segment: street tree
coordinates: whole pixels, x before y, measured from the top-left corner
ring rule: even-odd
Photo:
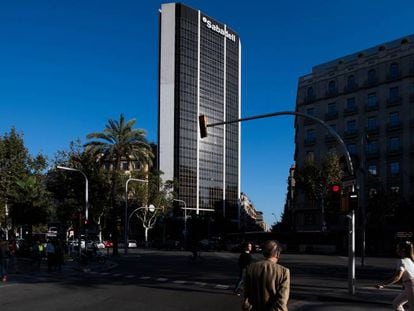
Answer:
[[[131,162],[136,163],[143,168],[147,168],[152,166],[152,160],[154,156],[147,140],[145,130],[134,128],[137,120],[133,119],[126,121],[123,114],[121,114],[119,120],[110,119],[102,132],[94,132],[87,135],[88,142],[84,145],[86,153],[92,154],[95,158],[102,166],[107,164],[111,172],[111,199],[112,225],[113,251],[114,255],[118,255],[118,241],[121,216],[121,201],[117,199],[122,195],[122,186],[120,183],[120,177],[123,173],[122,162],[126,162],[128,169],[131,165]]]

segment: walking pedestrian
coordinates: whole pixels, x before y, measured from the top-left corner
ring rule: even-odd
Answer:
[[[386,286],[397,283],[402,280],[403,287],[403,291],[393,300],[393,304],[394,310],[401,311],[405,311],[404,306],[407,302],[409,306],[409,310],[414,311],[414,253],[413,246],[411,242],[406,241],[398,244],[396,248],[396,252],[399,258],[397,265],[396,270],[393,276],[388,280],[376,286],[378,289],[382,289]]]
[[[54,243],[51,241],[53,240],[48,240],[46,246],[46,251],[48,267],[48,271],[50,272],[56,268],[55,248]]]
[[[290,270],[278,264],[280,256],[281,248],[278,242],[274,240],[270,240],[264,244],[263,251],[264,260],[250,264],[246,271],[246,275],[244,291],[244,300],[242,306],[242,310],[257,311],[288,311],[287,304],[289,298],[290,284]]]
[[[249,242],[245,242],[242,246],[242,252],[239,257],[238,262],[239,274],[239,278],[237,282],[235,287],[234,294],[240,296],[240,293],[243,289],[246,271],[246,268],[251,264],[252,260],[251,252],[252,248],[252,244]]]
[[[0,235],[0,278],[2,282],[6,282],[7,280],[7,275],[8,261],[10,253],[9,251],[8,242],[5,240],[4,239],[2,235]]]

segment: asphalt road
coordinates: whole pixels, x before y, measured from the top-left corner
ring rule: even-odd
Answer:
[[[241,298],[232,294],[232,289],[237,277],[236,261],[238,254],[226,253],[204,253],[201,260],[194,263],[190,262],[188,253],[134,250],[127,256],[116,259],[118,266],[110,271],[87,273],[69,270],[61,273],[48,274],[44,271],[28,275],[9,276],[11,281],[0,285],[0,311],[49,310],[88,310],[111,311],[115,308],[119,310],[218,310],[240,310]],[[286,255],[284,262],[294,273],[292,279],[293,284],[289,310],[390,310],[390,306],[379,304],[374,300],[362,302],[349,301],[332,296],[328,299],[321,299],[317,293],[322,290],[346,289],[346,282],[343,278],[345,264],[332,264],[333,261],[341,263],[343,259],[336,257]],[[382,276],[387,270],[387,262],[376,266],[373,277]],[[365,282],[372,282],[369,275],[365,275]],[[327,281],[320,285],[320,278]],[[314,284],[317,278],[319,284]]]

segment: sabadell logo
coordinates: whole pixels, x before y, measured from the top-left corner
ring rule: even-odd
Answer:
[[[203,16],[202,20],[206,25],[206,27],[220,34],[233,41],[234,42],[236,41],[236,37],[235,34],[232,34],[230,33],[226,30],[222,28],[218,25],[217,24],[213,24],[208,18],[204,17]]]

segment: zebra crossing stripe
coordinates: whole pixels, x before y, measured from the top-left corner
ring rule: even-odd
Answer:
[[[204,282],[194,282],[194,285],[201,286],[205,286],[208,284]]]
[[[143,276],[139,278],[142,280],[148,280],[152,278],[148,276],[147,276]]]
[[[120,274],[114,274],[111,276],[116,277],[118,277],[122,275]]]
[[[177,280],[172,282],[175,284],[185,284],[188,282],[186,281],[181,280]]]
[[[125,278],[134,278],[137,276],[135,275],[126,275]]]
[[[166,278],[157,278],[156,281],[165,282],[169,280]]]

